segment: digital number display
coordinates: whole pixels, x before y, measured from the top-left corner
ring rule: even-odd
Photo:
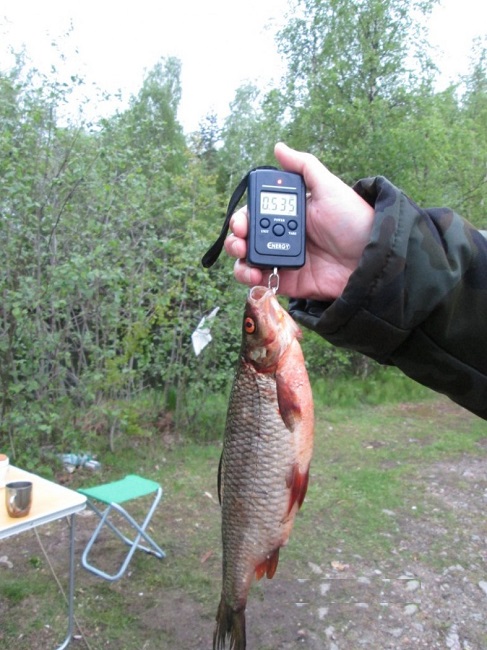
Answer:
[[[270,215],[297,216],[297,195],[289,193],[265,192],[260,192],[260,213]]]

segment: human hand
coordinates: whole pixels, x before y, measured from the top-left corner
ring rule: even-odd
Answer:
[[[302,268],[294,270],[285,269],[279,270],[279,293],[297,298],[309,298],[323,301],[336,299],[342,293],[350,275],[355,269],[369,239],[375,210],[352,189],[335,176],[311,154],[296,151],[279,142],[275,147],[276,159],[284,170],[299,173],[303,176],[308,190],[306,240],[306,263]],[[251,286],[262,284],[266,285],[270,272],[246,265],[248,223],[247,208],[243,207],[232,216],[230,223],[231,234],[225,241],[224,247],[229,256],[237,258],[234,269],[234,276],[238,281]]]

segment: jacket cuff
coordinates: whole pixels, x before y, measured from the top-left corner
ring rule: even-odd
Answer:
[[[451,273],[444,273],[448,263],[445,243],[441,231],[428,215],[383,176],[361,180],[353,189],[376,210],[370,240],[365,248],[357,268],[352,274],[341,296],[331,303],[291,299],[290,312],[297,321],[316,332],[335,345],[356,350],[383,363],[387,362],[392,352],[405,341],[412,329],[418,326],[435,305],[458,281],[459,269],[452,265]],[[453,219],[451,210],[438,211],[437,220],[446,230],[462,228],[463,220]],[[466,245],[462,253],[467,258],[471,253]],[[408,259],[415,262],[408,265]]]

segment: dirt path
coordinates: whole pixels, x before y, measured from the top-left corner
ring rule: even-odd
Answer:
[[[373,557],[364,553],[349,555],[340,548],[329,548],[324,541],[322,555],[300,564],[296,575],[296,562],[282,561],[274,580],[257,582],[252,589],[247,611],[248,650],[359,650],[363,648],[374,650],[487,650],[487,472],[487,435],[478,445],[479,454],[465,455],[453,461],[423,464],[411,478],[406,498],[398,509],[385,512],[392,522],[387,534],[392,550],[387,556]],[[217,602],[198,593],[157,582],[166,578],[166,573],[154,568],[154,559],[142,557],[132,575],[111,586],[78,569],[76,591],[76,612],[86,640],[79,638],[69,647],[90,650],[109,648],[147,650],[210,650]],[[17,622],[27,611],[30,619],[40,615],[41,604],[36,593],[29,595],[29,578],[43,562],[35,534],[24,535],[0,542],[0,581],[15,575],[24,590],[17,605],[0,598],[0,646],[17,650],[43,650],[54,647],[57,639],[46,620],[35,633],[30,628],[16,637],[14,647],[9,631],[13,616]],[[46,527],[43,541],[57,571],[62,574],[65,561],[62,551],[66,546],[67,526]],[[171,529],[172,547],[168,562],[178,563],[178,553],[197,554],[192,541],[175,529]],[[219,557],[217,551],[208,559],[194,558],[195,566],[202,562],[208,584],[216,590],[220,580]],[[77,531],[77,561],[92,527],[88,518],[79,517]],[[123,612],[122,620],[128,621],[125,645],[113,633],[115,609]],[[95,623],[87,613],[97,607],[102,612]],[[214,519],[216,511],[210,511],[208,517]],[[65,623],[57,620],[57,628]]]

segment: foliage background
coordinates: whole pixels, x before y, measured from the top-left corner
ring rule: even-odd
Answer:
[[[12,68],[0,72],[0,394],[0,446],[28,468],[38,463],[41,455],[106,446],[114,450],[119,432],[145,437],[158,430],[203,440],[221,435],[227,392],[239,346],[241,309],[246,290],[232,282],[231,261],[222,259],[209,273],[200,266],[201,256],[218,233],[230,192],[250,166],[273,163],[272,146],[280,139],[297,148],[313,152],[349,184],[366,175],[383,174],[423,206],[448,205],[479,227],[487,227],[485,212],[487,165],[487,75],[485,42],[473,43],[471,72],[442,92],[436,91],[438,73],[422,31],[420,17],[430,12],[436,0],[298,0],[276,42],[288,69],[279,87],[264,93],[249,83],[236,90],[229,117],[220,125],[215,115],[205,115],[197,132],[185,136],[177,118],[181,89],[181,63],[175,58],[163,59],[148,73],[126,111],[92,124],[80,113],[65,119],[70,96],[82,78],[65,85],[30,68],[21,52]],[[304,348],[314,382],[379,372],[371,363],[306,335]],[[189,338],[199,319],[217,305],[222,308],[212,330],[214,342],[196,359]]]

